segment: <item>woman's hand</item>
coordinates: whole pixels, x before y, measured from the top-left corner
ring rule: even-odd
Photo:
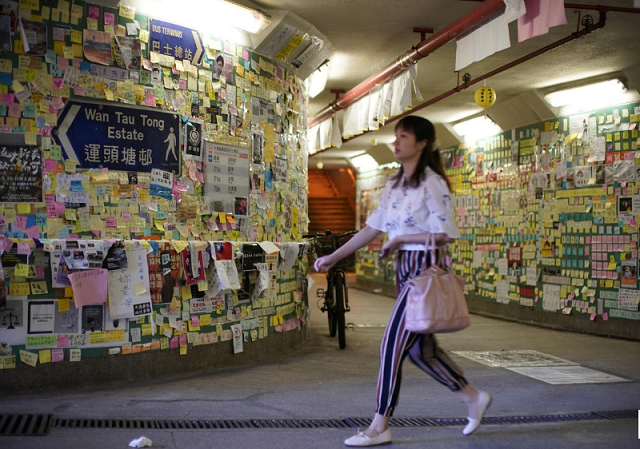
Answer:
[[[329,271],[339,260],[334,260],[333,255],[329,255],[327,256],[321,257],[314,262],[314,267],[317,272],[325,273]]]
[[[388,241],[387,242],[383,247],[381,251],[380,257],[382,258],[386,258],[392,256],[395,251],[401,243],[398,238],[395,238]]]

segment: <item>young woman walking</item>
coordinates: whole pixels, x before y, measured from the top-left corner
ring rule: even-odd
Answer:
[[[418,367],[451,390],[458,393],[468,408],[468,424],[462,432],[467,436],[479,427],[483,416],[491,402],[491,396],[487,392],[477,390],[470,385],[461,370],[438,345],[435,336],[412,333],[404,328],[404,316],[407,294],[403,289],[407,281],[420,274],[423,265],[431,260],[423,245],[430,233],[435,234],[436,244],[443,245],[452,242],[460,236],[452,214],[451,188],[442,164],[439,151],[434,147],[435,129],[431,122],[421,117],[407,116],[399,121],[395,128],[396,138],[394,145],[395,156],[401,164],[399,172],[390,178],[382,195],[379,207],[368,219],[365,227],[348,242],[332,254],[318,259],[315,264],[316,271],[326,272],[336,263],[369,243],[382,232],[388,232],[388,240],[381,252],[381,257],[391,256],[396,250],[396,285],[398,297],[382,340],[380,350],[380,366],[377,385],[377,404],[375,416],[369,428],[346,440],[345,446],[372,446],[391,443],[391,434],[388,423],[398,402],[401,379],[402,362],[408,356]]]

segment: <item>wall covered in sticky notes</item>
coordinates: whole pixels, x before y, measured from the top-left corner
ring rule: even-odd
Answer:
[[[640,124],[640,104],[627,104],[560,118],[505,132],[467,144],[441,150],[448,175],[454,186],[454,210],[461,237],[453,246],[456,272],[467,277],[466,290],[470,298],[528,308],[532,310],[565,314],[580,320],[584,316],[590,320],[624,320],[631,323],[639,321],[640,281],[638,243],[640,216],[640,159],[638,131]],[[375,241],[357,256],[357,278],[364,283],[371,281],[380,285],[394,285],[393,261],[379,261],[378,254],[382,242]],[[358,179],[358,222],[362,225],[377,206],[387,178],[391,170],[362,174]]]
[[[298,329],[308,310],[299,300],[300,280],[306,272],[301,236],[308,228],[307,200],[306,91],[296,74],[234,42],[166,22],[153,24],[152,11],[136,11],[128,7],[112,8],[91,3],[35,0],[11,15],[18,18],[6,37],[12,48],[0,54],[0,132],[4,133],[0,161],[4,175],[0,181],[0,245],[6,294],[0,296],[0,341],[23,351],[41,350],[47,362],[166,349],[216,342],[230,335],[229,323],[241,322],[247,341],[268,336],[268,332]],[[280,254],[266,254],[248,270],[242,270],[242,242],[280,242]],[[17,349],[2,366],[22,366]],[[283,323],[269,327],[269,315],[284,317]],[[269,277],[255,275],[259,270],[269,271]],[[279,291],[281,282],[290,290]],[[35,339],[44,333],[49,339]]]

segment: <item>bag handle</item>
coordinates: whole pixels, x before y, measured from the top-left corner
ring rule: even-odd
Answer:
[[[428,233],[425,242],[425,250],[428,254],[430,250],[431,265],[432,267],[436,265],[436,260],[435,251],[436,253],[435,234],[433,233]],[[425,269],[427,260],[426,259],[426,253],[423,266],[423,269]]]

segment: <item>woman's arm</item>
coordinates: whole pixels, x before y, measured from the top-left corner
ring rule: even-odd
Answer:
[[[318,259],[314,265],[317,271],[323,272],[327,271],[340,260],[352,254],[372,241],[382,232],[369,226],[365,226],[344,245],[339,248],[332,254]]]

